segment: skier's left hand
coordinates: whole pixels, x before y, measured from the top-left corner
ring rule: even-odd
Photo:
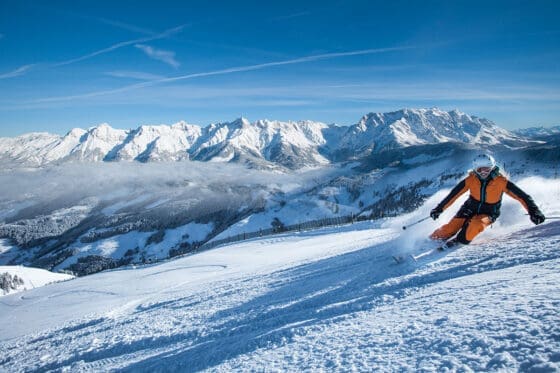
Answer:
[[[545,217],[543,213],[537,208],[536,210],[533,210],[529,212],[530,218],[532,222],[536,225],[538,225],[544,222],[545,221]]]
[[[430,217],[434,220],[437,220],[441,214],[443,212],[441,208],[437,207],[433,209],[432,209],[430,213]]]

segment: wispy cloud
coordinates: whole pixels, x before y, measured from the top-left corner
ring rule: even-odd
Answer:
[[[96,17],[90,17],[93,19],[98,21],[121,29],[138,33],[148,35],[153,35],[151,36],[157,35],[157,33],[151,30],[133,25],[122,22],[104,18]]]
[[[119,78],[128,78],[147,81],[165,79],[165,77],[163,76],[149,73],[133,71],[112,71],[104,73],[106,75]]]
[[[311,12],[309,11],[304,11],[296,13],[282,16],[279,16],[272,19],[278,21],[292,19],[307,16],[311,14]]]
[[[158,84],[190,79],[217,75],[221,75],[258,70],[279,66],[298,64],[343,57],[363,55],[400,51],[420,48],[415,46],[401,46],[403,47],[398,47],[371,49],[360,50],[344,52],[321,54],[286,60],[266,63],[253,65],[235,67],[214,71],[191,74],[168,78],[151,82],[153,84]]]
[[[4,34],[1,34],[0,32],[0,39],[4,38]]]
[[[238,113],[240,108],[248,110],[262,110],[264,116],[283,115],[304,111],[298,118],[310,118],[327,122],[350,123],[347,117],[350,112],[357,120],[364,112],[377,111],[387,111],[403,107],[421,107],[460,108],[464,111],[481,114],[490,109],[494,111],[507,109],[513,112],[531,110],[556,112],[560,101],[560,88],[520,82],[503,85],[487,79],[475,80],[468,77],[450,83],[446,80],[434,80],[430,77],[403,81],[379,82],[375,79],[356,81],[352,84],[340,84],[334,76],[332,82],[321,82],[311,78],[303,81],[268,86],[262,81],[250,81],[241,86],[235,84],[211,86],[198,82],[157,86],[153,88],[133,90],[129,87],[148,87],[150,82],[142,82],[127,87],[125,94],[110,94],[95,92],[85,95],[48,98],[24,102],[13,100],[0,100],[0,111],[16,111],[32,109],[47,109],[109,104],[113,106],[126,105],[146,106],[187,110],[203,110],[212,114],[218,107],[220,111]],[[323,117],[316,116],[323,112]]]
[[[152,30],[148,29],[116,20],[102,17],[98,17],[73,11],[68,9],[53,9],[53,7],[45,7],[37,5],[37,7],[42,9],[42,10],[50,12],[61,15],[67,18],[78,19],[97,22],[109,25],[125,30],[130,31],[141,34],[148,35],[156,35],[157,33]]]
[[[148,45],[140,44],[136,44],[135,47],[143,51],[147,55],[151,58],[165,63],[175,68],[179,68],[180,64],[175,58],[175,52],[157,49]]]
[[[10,72],[4,73],[5,74],[0,74],[0,79],[7,79],[12,78],[23,75],[36,65],[33,64],[27,64],[29,65],[24,65]]]
[[[157,85],[192,79],[213,76],[260,70],[280,66],[299,64],[351,56],[374,54],[394,52],[421,48],[421,46],[403,46],[396,47],[358,50],[354,51],[320,54],[298,58],[253,65],[241,66],[218,70],[198,73],[190,74],[138,83],[118,88],[100,91],[97,91],[79,95],[54,97],[45,98],[31,101],[30,103],[58,102],[78,99],[82,99],[95,97],[124,92]]]
[[[182,25],[167,30],[161,33],[147,37],[117,43],[109,47],[87,54],[83,56],[72,59],[54,64],[53,66],[62,66],[67,65],[89,59],[96,56],[101,55],[120,48],[159,39],[162,39],[171,36],[180,32],[186,27],[186,25]]]

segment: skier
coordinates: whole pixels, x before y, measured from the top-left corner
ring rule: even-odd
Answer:
[[[437,220],[441,213],[454,203],[458,197],[468,191],[470,192],[469,197],[454,217],[446,224],[437,229],[430,235],[431,239],[445,241],[456,235],[456,237],[444,243],[442,249],[452,246],[458,243],[468,244],[480,233],[497,219],[500,214],[502,196],[504,192],[521,203],[528,213],[532,222],[537,225],[545,222],[545,217],[531,197],[501,174],[493,157],[487,154],[480,154],[473,159],[473,169],[465,179],[458,183],[444,199],[429,213],[433,220]]]

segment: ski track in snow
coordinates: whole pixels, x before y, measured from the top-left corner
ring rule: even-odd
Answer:
[[[399,240],[394,232],[370,228],[365,224],[315,233],[287,235],[241,243],[158,265],[142,268],[112,271],[49,286],[20,295],[4,297],[0,304],[3,319],[0,324],[4,336],[0,336],[0,370],[11,371],[45,370],[96,371],[118,370],[129,371],[317,371],[560,371],[560,221],[496,236],[493,240],[462,247],[413,262],[396,265],[391,257]],[[41,316],[48,319],[33,326],[21,325]]]

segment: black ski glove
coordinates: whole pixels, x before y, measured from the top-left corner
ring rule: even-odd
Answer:
[[[443,211],[440,207],[435,207],[437,208],[432,209],[430,213],[430,217],[434,220],[436,220],[438,219],[440,215]]]
[[[535,209],[534,209],[529,212],[530,218],[531,221],[536,225],[538,225],[544,222],[545,221],[545,217],[543,213],[537,208]]]

